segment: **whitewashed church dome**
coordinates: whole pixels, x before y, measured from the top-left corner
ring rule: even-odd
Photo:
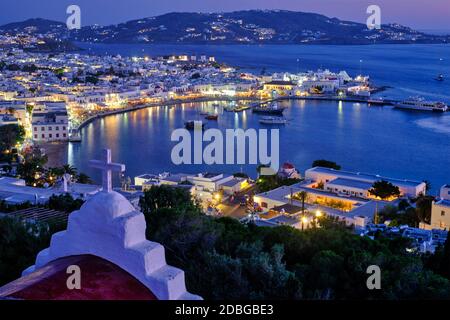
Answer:
[[[91,214],[99,214],[108,218],[108,219],[115,218],[122,216],[135,210],[129,201],[122,195],[118,193],[113,191],[114,192],[100,192],[95,195],[82,205],[80,212],[87,212]]]

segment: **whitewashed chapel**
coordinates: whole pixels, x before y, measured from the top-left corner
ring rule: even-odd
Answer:
[[[41,251],[37,256],[35,264],[24,271],[21,278],[0,288],[0,297],[27,299],[125,299],[198,300],[202,298],[186,291],[184,271],[166,264],[164,247],[159,243],[148,241],[145,236],[146,226],[144,215],[135,209],[125,197],[112,190],[112,172],[124,172],[125,165],[111,162],[111,151],[106,149],[103,160],[91,160],[90,165],[103,171],[103,190],[90,198],[78,211],[74,211],[69,217],[67,230],[56,233],[52,236],[50,247]],[[67,265],[79,263],[81,272],[81,290],[70,290],[66,288]],[[55,289],[55,283],[61,284]]]

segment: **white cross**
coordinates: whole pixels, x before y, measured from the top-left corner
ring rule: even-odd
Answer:
[[[111,149],[103,149],[103,160],[90,160],[89,165],[94,168],[102,170],[102,185],[103,191],[108,193],[112,191],[112,171],[121,172],[125,171],[125,164],[113,163],[111,161]]]

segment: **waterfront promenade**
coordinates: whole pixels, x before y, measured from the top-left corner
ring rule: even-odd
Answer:
[[[397,100],[387,99],[377,100],[373,100],[363,97],[357,97],[333,95],[312,95],[308,96],[286,96],[270,99],[263,100],[255,97],[244,97],[246,98],[237,97],[219,96],[198,98],[194,99],[173,99],[162,102],[135,105],[113,110],[99,112],[83,120],[75,129],[79,130],[96,119],[107,116],[129,112],[151,107],[170,106],[185,103],[195,103],[217,101],[225,101],[229,102],[234,101],[255,101],[257,102],[251,106],[254,107],[264,103],[280,101],[293,100],[329,101],[363,103],[367,103],[373,105],[391,105],[399,101]]]
[[[196,103],[216,101],[225,101],[229,102],[234,101],[259,101],[260,99],[253,97],[248,97],[244,98],[238,97],[214,96],[216,97],[208,97],[185,100],[187,99],[173,99],[162,102],[154,103],[141,104],[122,108],[118,109],[99,112],[83,120],[75,129],[79,130],[96,119],[111,115],[119,114],[138,110],[153,107],[169,106],[176,105],[184,103]]]

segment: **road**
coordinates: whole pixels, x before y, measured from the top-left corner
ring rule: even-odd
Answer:
[[[241,205],[241,202],[245,201],[245,195],[252,195],[255,189],[255,186],[251,186],[251,187],[240,193],[234,197],[233,202],[228,199],[219,205],[218,208],[222,214],[222,216],[232,217],[238,219],[240,219],[248,215],[248,210],[247,206]]]

